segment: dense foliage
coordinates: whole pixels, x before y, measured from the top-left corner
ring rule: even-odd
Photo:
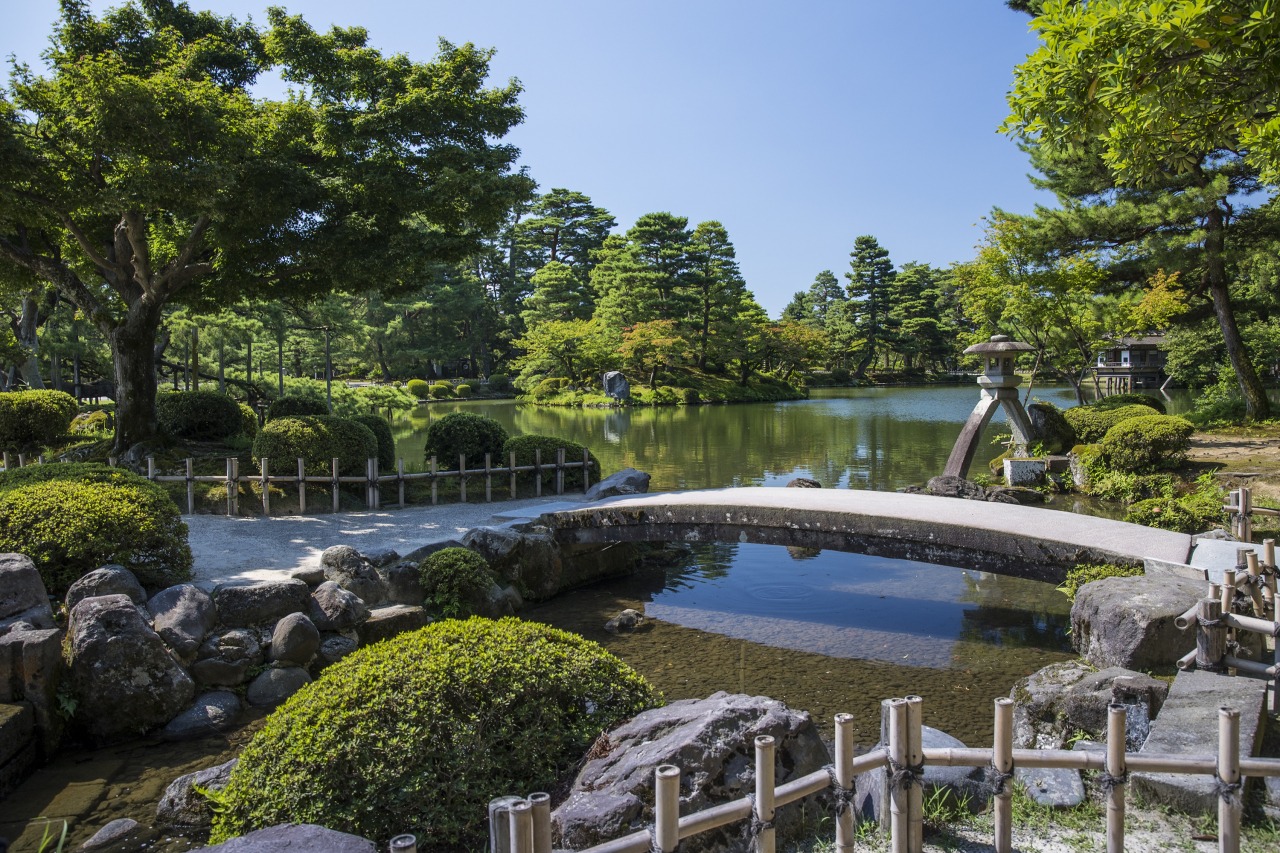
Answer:
[[[396,463],[395,442],[390,425],[386,418],[379,415],[354,415],[351,420],[364,425],[373,433],[377,443],[377,455],[379,469],[383,471],[390,471],[395,469]]]
[[[20,451],[47,445],[66,435],[71,423],[78,411],[78,405],[71,395],[59,391],[29,390],[0,394],[0,449]]]
[[[211,842],[281,822],[316,823],[384,842],[403,831],[418,833],[420,850],[471,849],[484,844],[486,806],[492,798],[515,791],[553,790],[603,729],[656,704],[660,697],[630,668],[589,640],[536,623],[474,618],[467,621],[448,620],[361,649],[331,667],[277,710],[242,752],[227,787],[218,796]]]
[[[159,394],[156,401],[157,420],[161,430],[172,438],[192,440],[221,440],[245,433],[245,417],[236,401],[225,394],[215,391],[178,391]],[[256,430],[256,414],[253,419]]]
[[[1079,406],[1068,409],[1063,412],[1064,417],[1074,430],[1079,441],[1083,443],[1094,443],[1100,441],[1112,427],[1127,419],[1152,415],[1152,408],[1142,405],[1126,405],[1113,408],[1103,408],[1091,406]]]
[[[339,471],[342,476],[359,476],[365,473],[368,459],[378,457],[378,441],[372,431],[365,425],[350,419],[327,416],[283,417],[268,421],[259,432],[254,441],[252,451],[255,462],[265,458],[276,461],[277,470],[292,470],[296,459],[305,459],[308,475],[325,475],[331,473],[333,459],[339,459]]]
[[[1068,571],[1066,578],[1058,589],[1074,601],[1080,588],[1088,583],[1110,577],[1132,577],[1144,575],[1144,569],[1140,566],[1132,566],[1112,564],[1081,564]]]
[[[25,554],[35,562],[50,593],[59,596],[79,577],[107,563],[117,563],[133,571],[143,585],[153,591],[189,579],[193,556],[187,543],[187,528],[176,506],[162,488],[126,470],[88,463],[57,463],[23,468],[0,474],[0,551]]]
[[[1122,393],[1103,397],[1090,405],[1093,410],[1105,411],[1133,405],[1140,405],[1149,407],[1159,414],[1167,414],[1166,406],[1162,401],[1149,395],[1138,393]]]
[[[1167,496],[1140,501],[1130,506],[1124,520],[1128,522],[1190,534],[1206,532],[1221,526],[1225,518],[1224,505],[1226,498],[1225,490],[1215,481],[1212,474],[1206,474],[1198,479],[1194,489],[1186,494],[1178,496]]]
[[[484,558],[474,551],[460,547],[451,547],[435,552],[422,561],[419,567],[419,575],[427,603],[436,607],[447,618],[466,617],[479,614],[490,590],[497,579]]]
[[[1190,422],[1178,416],[1154,415],[1127,418],[1109,429],[1099,444],[1101,454],[1110,468],[1124,472],[1144,473],[1175,468],[1185,461],[1194,427]]]
[[[509,436],[504,427],[492,418],[467,412],[452,412],[432,421],[426,430],[425,453],[426,458],[434,456],[441,467],[450,468],[456,464],[460,457],[465,455],[468,467],[483,466],[486,454],[490,454],[491,462],[495,465],[500,464],[504,444]]]
[[[527,434],[508,438],[502,448],[503,465],[508,463],[514,452],[517,467],[534,465],[537,451],[541,451],[540,459],[542,465],[554,465],[559,450],[563,448],[565,452],[565,461],[569,463],[581,463],[585,453],[588,457],[591,482],[598,482],[602,475],[599,461],[585,446],[573,441],[543,435]],[[583,483],[583,473],[581,468],[565,470],[564,483],[566,489],[581,488]],[[544,470],[541,475],[545,487],[554,481],[554,470]]]
[[[272,401],[267,410],[266,417],[268,421],[284,417],[315,416],[324,416],[329,414],[328,407],[323,399],[300,394],[287,394]]]

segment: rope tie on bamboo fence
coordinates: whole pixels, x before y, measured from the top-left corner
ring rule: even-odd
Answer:
[[[1097,783],[1104,794],[1110,794],[1110,792],[1118,787],[1129,784],[1129,772],[1118,775],[1112,775],[1104,770],[1099,773],[1097,779]]]
[[[844,787],[839,784],[838,776],[834,764],[828,764],[823,768],[829,776],[831,792],[835,801],[835,811],[838,818],[853,807],[855,796],[855,789],[851,787]]]
[[[775,827],[775,821],[761,821],[758,815],[755,804],[755,794],[749,793],[744,796],[750,804],[750,819],[748,829],[749,838],[755,839],[764,831]]]
[[[889,758],[888,763],[888,784],[890,790],[909,789],[914,785],[922,785],[924,770],[923,762],[914,765],[908,764],[900,764]]]
[[[1009,783],[1014,777],[1014,772],[1001,772],[993,763],[987,765],[985,769],[985,780],[990,789],[991,797],[999,796],[1007,792]]]
[[[1241,795],[1243,790],[1244,782],[1243,776],[1233,783],[1223,782],[1216,771],[1213,778],[1215,795],[1232,807],[1240,807],[1242,803]]]

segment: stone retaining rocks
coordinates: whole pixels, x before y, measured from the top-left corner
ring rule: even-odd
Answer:
[[[218,586],[212,596],[218,612],[218,621],[226,627],[247,627],[274,622],[288,614],[307,612],[311,589],[304,582],[291,579],[286,581],[267,581],[249,584],[226,584]]]
[[[153,628],[182,659],[191,660],[208,633],[216,624],[217,616],[212,599],[205,592],[190,584],[180,584],[161,591],[150,599],[146,606],[153,619]]]
[[[1142,576],[1106,578],[1086,584],[1078,590],[1071,614],[1073,643],[1084,658],[1097,667],[1121,667],[1138,670],[1170,666],[1195,646],[1195,631],[1180,631],[1173,620],[1206,594],[1205,582],[1169,576],[1158,577]]]
[[[352,592],[343,588],[333,581],[324,581],[312,592],[308,610],[311,620],[320,631],[342,631],[354,628],[368,619],[371,612],[365,602]],[[419,595],[416,603],[421,604],[423,597]]]
[[[190,740],[233,729],[238,722],[242,709],[240,699],[235,693],[223,690],[210,692],[198,696],[192,705],[170,721],[162,730],[161,738],[171,741]]]
[[[246,691],[246,699],[249,704],[259,707],[276,707],[287,699],[312,680],[309,674],[299,666],[270,667],[258,675],[249,685]]]
[[[586,501],[594,501],[609,497],[647,493],[651,478],[649,474],[633,468],[625,468],[605,478],[588,489],[584,496]]]
[[[199,849],[216,853],[298,853],[303,850],[309,853],[376,853],[376,847],[372,842],[356,836],[313,825],[299,825],[287,824],[251,832],[218,845]]]
[[[0,554],[0,636],[15,628],[25,630],[54,628],[54,622],[45,585],[33,562],[27,557],[17,554]]]
[[[71,585],[66,594],[64,600],[68,611],[84,598],[115,594],[127,594],[136,604],[144,604],[147,600],[146,592],[134,574],[124,567],[117,564],[108,564],[85,574]]]
[[[209,800],[197,790],[221,791],[228,783],[232,772],[239,760],[233,759],[223,764],[180,776],[168,785],[157,807],[156,818],[158,825],[168,827],[202,828],[211,826],[213,815]]]
[[[355,629],[361,645],[367,645],[381,641],[402,633],[424,627],[431,622],[431,618],[425,608],[406,605],[393,605],[372,610],[369,619]]]
[[[82,844],[79,849],[83,851],[90,851],[107,849],[129,842],[139,830],[138,822],[129,818],[121,818],[112,821],[107,824]]]
[[[362,556],[354,547],[343,545],[329,547],[322,553],[321,563],[326,579],[353,593],[365,602],[379,603],[385,600],[386,596],[385,586],[374,564]]]
[[[319,647],[320,641],[319,631],[307,616],[300,613],[294,613],[284,617],[274,627],[271,639],[268,660],[275,663],[305,666],[310,663]]]
[[[1014,748],[1062,749],[1082,732],[1095,740],[1104,740],[1107,732],[1108,705],[1112,702],[1127,704],[1127,749],[1135,752],[1146,739],[1151,719],[1157,715],[1169,692],[1168,683],[1144,674],[1121,668],[1110,668],[1098,671],[1080,661],[1070,661],[1050,665],[1019,681],[1009,695],[1015,700],[1014,721]]]

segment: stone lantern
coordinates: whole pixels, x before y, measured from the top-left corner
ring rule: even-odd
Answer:
[[[971,346],[964,350],[965,354],[981,355],[984,363],[984,372],[976,379],[980,387],[980,399],[966,422],[948,459],[944,473],[948,476],[966,477],[982,433],[997,409],[1003,407],[1013,434],[1014,446],[1023,450],[1030,443],[1031,429],[1027,414],[1021,403],[1017,389],[1022,379],[1014,372],[1014,365],[1019,353],[1035,350],[1031,345],[1013,340],[1004,335],[994,335],[986,342]]]

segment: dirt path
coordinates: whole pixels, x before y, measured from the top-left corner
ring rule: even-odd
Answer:
[[[1224,432],[1197,433],[1193,435],[1189,461],[1208,468],[1216,468],[1230,488],[1243,484],[1248,485],[1253,489],[1255,502],[1280,506],[1280,425],[1269,425]]]

